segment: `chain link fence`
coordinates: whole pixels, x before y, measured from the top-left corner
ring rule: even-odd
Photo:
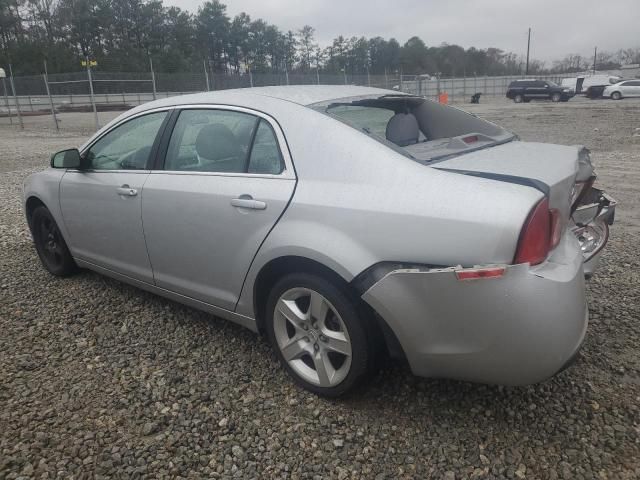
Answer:
[[[93,113],[95,128],[100,126],[99,112],[112,111],[122,111],[155,99],[204,91],[279,85],[310,85],[314,84],[335,85],[358,85],[397,90],[437,100],[441,93],[447,93],[449,103],[468,102],[473,94],[480,93],[484,96],[503,97],[510,82],[523,76],[436,78],[426,75],[370,75],[328,74],[317,71],[306,73],[269,73],[213,74],[204,67],[201,72],[156,73],[151,69],[147,72],[105,72],[95,69],[67,73],[47,74],[6,78],[0,84],[1,95],[0,120],[5,119],[7,123],[23,124],[23,117],[38,115],[51,115],[54,128],[59,129],[57,114],[68,112],[82,112]],[[559,82],[572,74],[536,77]],[[15,91],[10,87],[13,83]]]

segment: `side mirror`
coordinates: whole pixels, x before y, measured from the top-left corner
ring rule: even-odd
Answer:
[[[51,168],[80,168],[81,162],[81,158],[78,149],[74,148],[56,152],[51,158]]]

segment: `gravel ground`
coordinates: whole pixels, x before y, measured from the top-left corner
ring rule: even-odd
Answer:
[[[21,132],[0,119],[0,247],[0,478],[143,478],[431,478],[438,479],[487,478],[640,479],[640,307],[638,241],[640,226],[640,134],[640,101],[591,101],[574,99],[567,104],[536,103],[517,105],[502,102],[469,106],[469,110],[514,130],[524,139],[590,146],[600,174],[599,183],[620,201],[614,231],[600,270],[588,286],[591,322],[582,355],[572,368],[541,384],[520,389],[414,378],[404,365],[388,364],[367,389],[338,402],[320,399],[295,387],[279,367],[265,340],[237,326],[87,271],[69,279],[54,279],[40,266],[25,226],[19,200],[22,180],[29,173],[45,167],[50,151],[80,143],[91,130],[92,114],[62,114],[63,134],[52,133],[50,118],[29,119],[27,131]]]

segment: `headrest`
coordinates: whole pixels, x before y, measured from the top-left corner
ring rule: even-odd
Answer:
[[[218,123],[206,125],[202,127],[197,136],[195,144],[196,151],[199,156],[211,160],[217,160],[236,156],[242,153],[236,137],[232,131],[225,125]]]
[[[419,126],[417,120],[413,114],[409,113],[397,113],[389,121],[386,128],[386,139],[401,147],[417,143],[419,138]]]

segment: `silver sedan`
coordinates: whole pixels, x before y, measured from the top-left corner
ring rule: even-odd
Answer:
[[[635,80],[629,80],[621,81],[612,85],[608,85],[604,90],[602,96],[606,98],[610,98],[614,100],[618,100],[629,97],[640,97],[640,78]]]
[[[39,257],[52,274],[64,276],[85,267],[238,323],[267,336],[286,371],[302,386],[321,395],[336,396],[349,391],[372,374],[384,354],[403,357],[416,375],[515,385],[542,381],[565,367],[578,352],[588,324],[584,277],[594,272],[613,220],[615,201],[592,185],[595,177],[586,148],[524,142],[505,129],[454,108],[395,91],[345,86],[290,86],[223,91],[176,97],[148,103],[122,114],[79,147],[52,155],[51,168],[28,177],[24,187],[24,207]]]

